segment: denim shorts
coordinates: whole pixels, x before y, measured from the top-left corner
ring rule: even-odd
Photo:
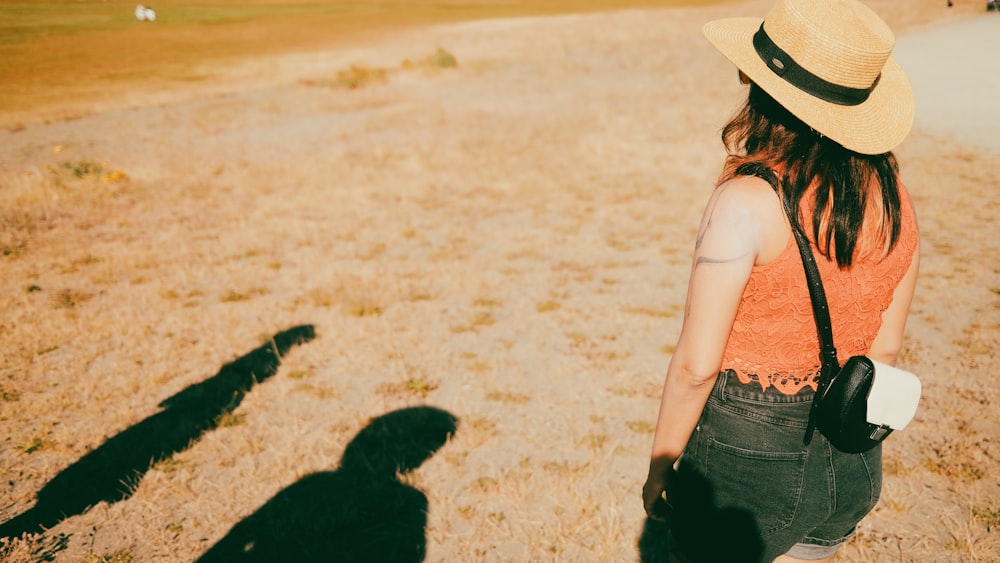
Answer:
[[[757,383],[742,384],[732,372],[721,372],[678,467],[677,480],[668,493],[671,508],[671,543],[678,560],[694,562],[768,562],[783,554],[802,559],[821,559],[831,556],[854,531],[856,524],[876,505],[881,489],[881,445],[861,454],[846,454],[835,449],[817,430],[809,446],[802,444],[813,394],[810,388],[794,396],[784,395],[772,388],[763,391]]]

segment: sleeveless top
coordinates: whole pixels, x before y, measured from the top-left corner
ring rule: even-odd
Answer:
[[[790,232],[788,244],[777,258],[765,264],[754,266],[740,302],[723,357],[722,370],[733,370],[741,383],[759,385],[765,390],[772,386],[783,394],[794,395],[807,386],[816,389],[821,365],[819,354],[820,345],[800,254],[794,236]],[[906,188],[900,182],[901,232],[896,245],[888,256],[857,257],[849,269],[840,269],[835,260],[828,260],[812,245],[829,305],[834,343],[841,363],[852,356],[867,354],[882,324],[882,315],[890,305],[894,291],[910,266],[918,244],[918,233],[915,215]]]

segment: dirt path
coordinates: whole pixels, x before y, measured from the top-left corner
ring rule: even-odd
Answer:
[[[963,141],[976,144],[995,154],[1000,154],[1000,59],[1000,14],[985,14],[980,17],[943,25],[912,35],[905,35],[898,40],[895,55],[908,72],[918,101],[917,122],[934,131],[953,136]]]

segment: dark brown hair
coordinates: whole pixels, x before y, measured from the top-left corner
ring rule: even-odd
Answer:
[[[891,152],[878,155],[864,155],[849,150],[819,134],[789,112],[755,84],[751,83],[747,101],[723,129],[722,138],[728,154],[719,183],[741,175],[773,176],[770,180],[782,199],[786,209],[798,210],[804,196],[812,189],[814,200],[811,229],[803,225],[798,212],[789,217],[793,226],[811,234],[821,253],[829,259],[836,259],[839,267],[846,268],[852,264],[859,250],[868,251],[877,247],[881,255],[892,249],[898,240],[901,228],[901,216],[897,161]],[[873,238],[864,237],[865,213],[881,213]]]

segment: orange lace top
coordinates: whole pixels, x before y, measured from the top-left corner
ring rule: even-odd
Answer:
[[[723,357],[722,370],[732,369],[743,384],[755,382],[764,389],[773,386],[782,393],[792,396],[808,385],[815,390],[820,369],[819,342],[800,254],[794,237],[790,232],[787,247],[775,260],[753,268],[739,305],[733,327]],[[897,244],[888,256],[856,260],[850,269],[843,270],[814,250],[829,306],[834,341],[841,363],[851,356],[867,354],[882,323],[882,315],[889,306],[895,289],[908,269],[918,243],[916,219],[906,189],[900,184],[902,227]]]

